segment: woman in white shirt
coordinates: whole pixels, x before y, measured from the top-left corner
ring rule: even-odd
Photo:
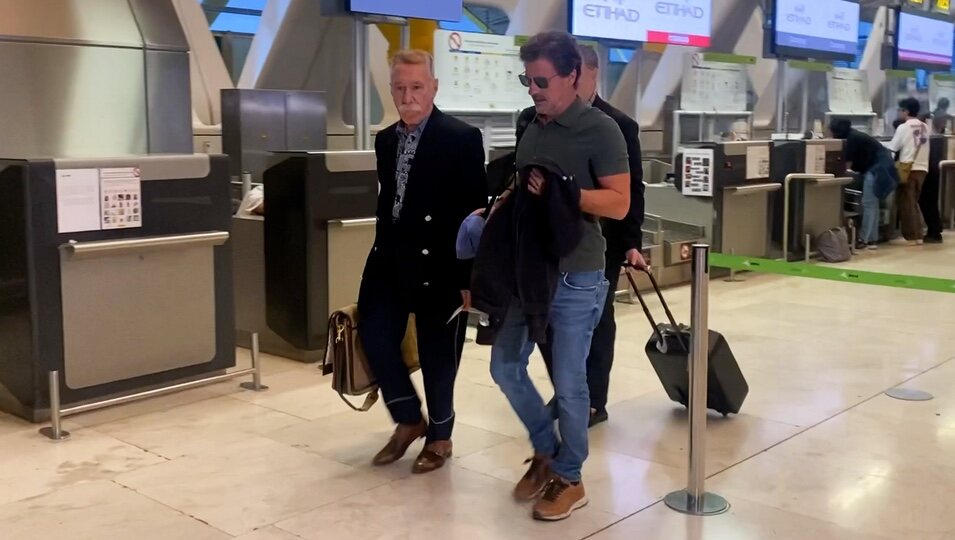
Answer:
[[[885,145],[892,151],[899,153],[898,168],[901,183],[897,191],[898,196],[897,201],[902,227],[903,237],[911,244],[922,244],[924,235],[922,215],[918,204],[922,188],[929,169],[929,127],[918,118],[920,104],[918,100],[910,97],[899,101],[900,118],[905,121],[898,127],[892,140]]]

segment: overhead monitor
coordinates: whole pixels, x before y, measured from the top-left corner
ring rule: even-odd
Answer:
[[[568,0],[569,26],[572,34],[581,37],[622,42],[643,42],[700,47],[709,47],[711,40],[712,12],[712,0],[614,0],[609,2],[598,0]]]
[[[348,0],[348,9],[353,12],[363,14],[392,16],[434,20],[447,21],[460,21],[463,11],[463,0]]]
[[[927,14],[917,14],[907,11],[900,11],[897,18],[898,25],[896,36],[897,43],[896,52],[896,67],[900,69],[915,69],[919,68],[936,71],[949,70],[953,60],[953,40],[955,40],[955,24],[950,20]]]
[[[856,1],[842,0],[775,0],[773,15],[773,52],[779,57],[828,60],[854,60],[858,52],[860,6]]]

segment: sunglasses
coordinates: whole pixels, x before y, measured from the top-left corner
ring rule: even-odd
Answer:
[[[560,76],[559,74],[549,77],[529,77],[525,74],[520,74],[519,77],[520,83],[525,87],[530,88],[532,83],[540,89],[548,89],[550,80],[551,80]]]

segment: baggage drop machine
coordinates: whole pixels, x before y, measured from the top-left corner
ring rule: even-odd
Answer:
[[[675,169],[675,185],[647,190],[647,209],[666,218],[704,227],[706,239],[716,252],[731,253],[756,257],[766,257],[769,247],[770,199],[781,187],[770,181],[770,141],[742,141],[733,142],[706,143],[683,146],[678,153]]]
[[[824,231],[846,225],[844,205],[845,201],[844,188],[854,180],[847,176],[843,152],[843,141],[835,139],[773,140],[770,173],[771,180],[782,187],[774,198],[772,237],[775,246],[783,259],[809,258],[816,238]]]

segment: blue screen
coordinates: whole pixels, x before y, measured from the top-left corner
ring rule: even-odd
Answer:
[[[463,7],[463,0],[350,0],[349,6],[351,11],[360,13],[384,15],[446,21],[459,21],[462,15]]]

